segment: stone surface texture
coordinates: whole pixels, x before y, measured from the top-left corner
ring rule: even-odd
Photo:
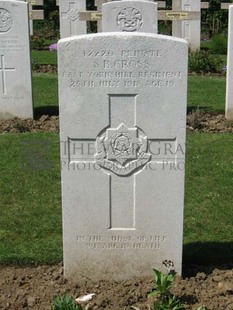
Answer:
[[[29,36],[28,13],[28,4],[21,1],[0,1],[0,118],[5,119],[13,117],[29,118],[33,117],[32,89],[31,66],[30,57]]]
[[[89,278],[122,280],[151,274],[152,267],[164,270],[162,262],[166,259],[172,261],[177,272],[181,274],[184,189],[184,155],[187,88],[187,60],[188,48],[186,40],[144,33],[114,33],[87,35],[59,40],[59,78],[60,128],[62,171],[62,188],[64,259],[65,277],[74,278],[82,275]]]
[[[227,119],[232,120],[233,120],[233,6],[232,4],[229,8],[228,30],[228,45],[227,64],[227,73],[226,92],[226,105],[225,114]]]
[[[188,41],[189,45],[189,48],[193,51],[199,50],[200,48],[201,23],[200,19],[198,20],[190,20],[180,21],[176,20],[172,22],[172,35],[176,37],[182,38]],[[172,7],[174,11],[193,11],[200,12],[201,5],[200,0],[173,0],[173,4]]]
[[[60,0],[59,3],[60,25],[60,38],[64,38],[77,35],[86,34],[87,30],[86,21],[80,21],[79,18],[79,11],[85,11],[86,9],[86,0]]]
[[[158,25],[157,16],[157,3],[146,1],[113,1],[102,5],[103,18],[102,19],[102,28],[104,32],[112,32],[116,31],[123,32],[144,32],[157,34],[157,23]]]

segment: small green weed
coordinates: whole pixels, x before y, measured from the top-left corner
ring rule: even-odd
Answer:
[[[169,291],[172,287],[176,276],[176,272],[172,269],[172,270],[169,268],[173,267],[173,263],[170,261],[165,260],[163,263],[167,268],[169,270],[168,274],[165,274],[155,269],[153,269],[155,276],[155,287],[149,295],[149,297],[156,296],[157,300],[154,304],[154,310],[183,310],[185,309],[178,298]]]
[[[32,59],[32,70],[38,70],[39,68],[39,64],[36,60]]]
[[[167,269],[168,273],[166,274],[155,269],[153,269],[153,270],[155,274],[155,288],[150,292],[148,296],[151,297],[157,297],[157,299],[153,306],[153,310],[185,310],[184,306],[179,299],[179,298],[170,292],[176,277],[176,273],[173,268],[174,266],[173,262],[169,260],[165,260],[163,263]],[[205,306],[201,306],[196,310],[208,310]]]
[[[197,109],[193,109],[187,120],[187,124],[194,129],[201,128],[201,112],[198,106]]]
[[[52,310],[85,310],[81,305],[77,305],[75,302],[69,295],[65,294],[66,295],[59,295],[53,299],[55,300],[52,301]]]

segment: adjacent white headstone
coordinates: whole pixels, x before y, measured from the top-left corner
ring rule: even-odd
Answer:
[[[28,13],[28,4],[21,1],[11,1],[8,0],[4,1],[0,1],[0,119],[15,117],[28,118],[33,118],[32,89],[31,68],[30,57],[29,36]]]
[[[190,49],[193,51],[199,50],[200,48],[201,23],[200,19],[198,20],[190,20],[180,21],[174,20],[172,24],[172,35],[178,37],[186,39],[188,41]],[[201,6],[200,0],[173,0],[173,4],[172,5],[173,11],[191,11],[200,12]]]
[[[157,33],[158,22],[157,21],[157,3],[150,2],[145,0],[143,1],[122,1],[113,1],[102,5],[102,10],[103,14],[102,21],[102,25],[103,31],[108,32],[112,32],[116,31],[121,32],[138,32]]]
[[[227,73],[226,92],[226,109],[225,114],[227,119],[232,120],[233,120],[233,6],[232,4],[229,8],[228,30],[228,46],[227,65]]]
[[[59,0],[59,4],[60,26],[60,34],[61,38],[63,38],[87,33],[87,30],[86,21],[80,21],[79,18],[79,11],[85,11],[86,9],[86,0]]]
[[[152,34],[123,32],[88,35],[64,39],[59,42],[59,83],[61,156],[62,162],[62,189],[64,258],[65,277],[74,279],[80,276],[96,279],[113,279],[118,280],[144,276],[152,273],[152,268],[163,269],[162,261],[166,259],[173,261],[175,270],[181,274],[184,191],[184,156],[187,91],[187,60],[188,48],[185,40]]]

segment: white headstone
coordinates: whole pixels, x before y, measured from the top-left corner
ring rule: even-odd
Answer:
[[[190,49],[193,51],[199,50],[200,48],[201,21],[199,20],[192,20],[178,21],[176,20],[172,22],[172,35],[178,37],[185,39],[188,41]],[[201,5],[200,0],[173,0],[173,10],[176,11],[191,11],[200,12]]]
[[[28,13],[28,4],[20,1],[11,1],[8,0],[4,1],[0,1],[0,119],[15,117],[28,118],[33,118],[32,90],[31,69],[30,57],[29,36]]]
[[[163,269],[162,261],[166,259],[173,261],[176,271],[181,274],[184,191],[184,155],[187,91],[187,58],[188,50],[186,40],[152,34],[123,32],[88,35],[60,40],[58,49],[59,65],[60,139],[61,139],[63,224],[64,258],[65,277],[72,278],[83,276],[95,279],[113,279],[117,280],[148,275],[152,273],[152,268]]]
[[[233,120],[233,6],[232,4],[229,8],[228,30],[228,45],[227,64],[227,73],[226,92],[226,109],[225,114],[227,119],[232,120]]]
[[[121,32],[132,32],[136,31],[138,32],[157,33],[158,22],[157,21],[157,3],[150,2],[145,0],[143,1],[126,1],[120,0],[122,1],[113,1],[102,5],[102,10],[103,14],[102,21],[102,25],[103,31],[108,32],[120,31]]]
[[[80,21],[79,18],[79,11],[85,11],[86,9],[86,0],[60,0],[59,3],[60,26],[60,34],[61,38],[63,38],[87,33],[87,30],[86,21]]]

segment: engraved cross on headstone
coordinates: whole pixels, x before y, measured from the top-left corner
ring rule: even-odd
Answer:
[[[69,6],[68,11],[64,12],[61,13],[61,17],[69,20],[70,34],[73,35],[75,34],[75,21],[78,19],[79,15],[79,14],[76,8],[75,7],[75,3],[73,2],[69,2]]]
[[[8,72],[15,71],[15,67],[9,67],[5,65],[5,57],[4,55],[0,55],[0,69],[1,85],[0,83],[2,90],[2,94],[7,94],[6,81],[6,72]]]
[[[108,110],[109,116],[109,127],[97,135],[96,139],[70,138],[68,142],[69,165],[80,164],[87,165],[88,158],[84,154],[84,147],[90,150],[90,144],[95,143],[96,150],[91,154],[88,151],[89,161],[102,168],[103,172],[108,174],[109,179],[109,217],[110,221],[108,229],[113,230],[133,230],[137,229],[136,208],[136,196],[137,174],[143,172],[143,169],[147,163],[161,164],[161,160],[153,158],[148,146],[154,141],[160,141],[157,137],[148,139],[144,130],[137,127],[137,94],[128,95],[120,94],[109,95],[109,106]],[[74,149],[80,151],[84,155],[82,160],[77,154],[72,154]],[[170,137],[162,141],[175,142],[176,137]]]
[[[60,11],[61,11],[60,15],[61,19],[60,18],[61,26],[61,37],[65,37],[77,35],[86,33],[86,22],[82,21],[79,20],[79,11],[87,9],[86,8],[86,1],[84,0],[76,0],[72,1],[66,2],[61,2],[60,5]]]

